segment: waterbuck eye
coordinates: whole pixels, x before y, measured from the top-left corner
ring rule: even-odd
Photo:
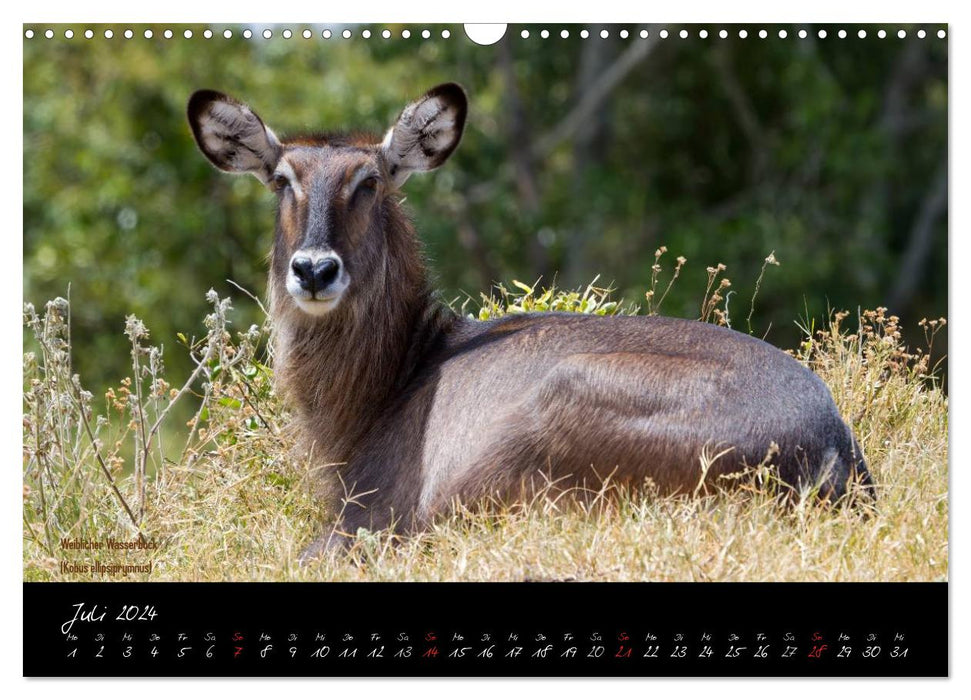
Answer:
[[[278,193],[291,184],[289,178],[285,175],[278,173],[271,178],[271,188]]]
[[[360,181],[352,194],[351,203],[352,208],[356,203],[361,202],[371,197],[375,192],[377,188],[378,182],[377,176],[368,176]]]

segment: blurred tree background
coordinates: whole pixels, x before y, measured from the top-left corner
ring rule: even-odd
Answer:
[[[261,319],[258,307],[227,280],[263,296],[276,200],[253,178],[221,175],[197,152],[184,116],[187,99],[196,88],[216,88],[248,102],[278,133],[338,129],[385,131],[406,102],[438,82],[459,81],[471,97],[465,141],[445,168],[407,182],[406,196],[446,299],[477,297],[496,281],[555,282],[562,287],[584,286],[597,275],[627,301],[643,305],[656,247],[668,247],[663,284],[679,254],[689,260],[660,312],[696,318],[710,265],[723,262],[733,283],[729,310],[742,332],[759,271],[771,250],[782,265],[766,271],[752,322],[753,332],[784,348],[798,342],[797,319],[823,319],[827,309],[889,307],[921,341],[916,321],[947,314],[947,42],[936,37],[936,26],[925,38],[867,27],[867,38],[837,38],[837,27],[788,27],[788,38],[757,38],[758,26],[721,40],[714,25],[706,39],[678,37],[679,26],[661,40],[658,27],[610,27],[606,41],[595,26],[583,40],[577,26],[510,26],[501,43],[483,48],[466,39],[461,26],[432,26],[432,39],[421,39],[421,27],[390,26],[394,39],[380,38],[385,26],[370,26],[371,39],[339,37],[345,27],[330,27],[333,37],[302,38],[299,25],[286,40],[279,25],[267,41],[256,26],[249,41],[232,25],[233,37],[202,38],[203,26],[177,26],[170,40],[157,25],[150,40],[137,25],[132,40],[122,37],[127,26],[93,27],[96,36],[64,38],[65,24],[48,40],[41,25],[24,45],[24,296],[38,305],[71,289],[76,367],[94,393],[125,375],[129,359],[123,319],[133,313],[149,325],[176,382],[189,373],[185,352],[176,348],[176,333],[201,334],[207,288],[234,297],[239,328]]]

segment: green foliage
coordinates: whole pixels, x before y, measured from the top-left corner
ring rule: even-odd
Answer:
[[[581,292],[558,290],[553,286],[544,289],[539,287],[539,280],[533,286],[514,280],[513,285],[520,290],[518,294],[507,289],[500,283],[495,286],[495,295],[481,295],[482,304],[477,314],[469,315],[483,321],[501,317],[505,315],[535,312],[564,312],[590,314],[601,316],[622,314],[631,315],[638,313],[637,307],[625,306],[609,299],[612,290],[595,286],[596,279]]]
[[[929,233],[916,226],[947,160],[947,44],[939,40],[853,39],[806,40],[659,41],[573,131],[559,129],[599,77],[641,39],[581,40],[574,30],[566,41],[521,40],[516,26],[497,47],[476,47],[453,25],[450,39],[422,40],[415,26],[409,39],[375,40],[314,39],[282,38],[244,40],[234,25],[234,38],[203,39],[198,25],[191,40],[141,37],[122,39],[123,26],[113,26],[114,39],[32,39],[24,42],[24,295],[29,302],[70,295],[74,316],[74,364],[95,387],[107,386],[130,351],[120,331],[129,313],[144,319],[166,349],[203,316],[202,291],[213,287],[221,297],[231,293],[230,280],[260,296],[273,232],[273,198],[253,179],[219,174],[197,153],[183,114],[188,97],[197,88],[216,88],[246,100],[279,133],[347,128],[383,133],[405,102],[439,81],[455,80],[467,87],[472,107],[464,141],[447,167],[406,184],[407,199],[447,299],[506,280],[545,278],[570,290],[609,270],[605,284],[636,300],[653,276],[654,252],[662,242],[689,260],[682,270],[686,291],[704,283],[706,271],[692,261],[721,260],[734,280],[755,280],[766,252],[774,249],[785,274],[766,275],[751,329],[779,345],[793,345],[799,333],[791,321],[799,315],[821,316],[829,307],[886,305],[908,317],[940,316],[947,304],[946,209],[932,218]],[[664,302],[664,314],[697,317],[697,297],[675,286]],[[257,304],[241,299],[239,322],[243,328],[262,319]],[[176,379],[193,371],[186,357],[170,359]],[[528,172],[513,165],[526,148]],[[738,287],[739,299],[748,300],[754,288]]]

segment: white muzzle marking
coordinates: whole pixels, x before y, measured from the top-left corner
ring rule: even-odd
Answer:
[[[323,316],[336,308],[349,285],[350,279],[345,267],[339,255],[332,251],[314,248],[298,250],[291,258],[286,280],[286,288],[298,307],[307,314],[315,316]],[[295,273],[293,264],[295,260],[300,258],[310,259],[312,267],[316,267],[319,262],[329,259],[334,260],[338,265],[339,270],[336,278],[325,287],[311,291],[307,289]]]

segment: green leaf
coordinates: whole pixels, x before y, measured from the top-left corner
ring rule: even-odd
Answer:
[[[267,481],[274,486],[285,488],[288,488],[290,485],[290,480],[276,472],[270,472],[267,477]]]

